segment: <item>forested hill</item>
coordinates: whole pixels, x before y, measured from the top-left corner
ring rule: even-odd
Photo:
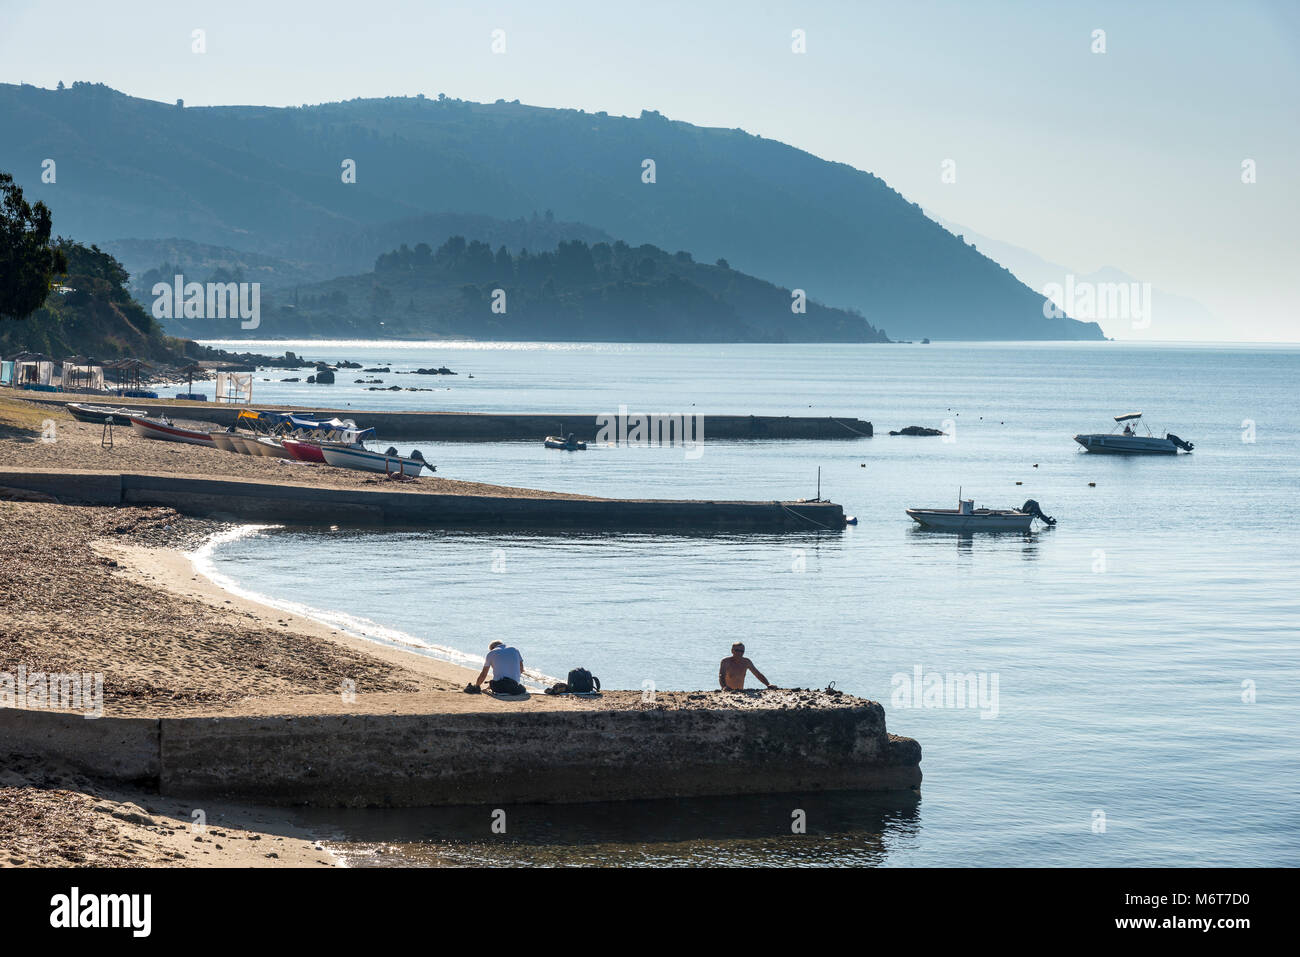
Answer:
[[[170,331],[197,336],[461,337],[496,340],[562,341],[787,342],[882,342],[888,339],[859,315],[826,306],[732,269],[724,259],[710,265],[695,262],[689,252],[670,253],[648,244],[634,248],[623,242],[561,241],[552,251],[512,251],[456,235],[435,249],[429,244],[404,245],[378,257],[372,272],[266,294],[262,320],[255,332],[240,332],[237,320],[166,320]],[[172,281],[166,266],[142,275],[143,284]],[[207,278],[213,281],[236,281],[240,276],[224,272]]]
[[[90,355],[102,360],[128,356],[172,364],[182,364],[192,358],[205,357],[209,351],[195,344],[171,338],[124,287],[128,275],[115,259],[97,248],[61,238],[55,245],[66,255],[68,269],[39,309],[26,318],[0,320],[0,354],[8,357],[20,351],[38,352],[59,360],[74,355]]]
[[[294,259],[322,239],[432,213],[480,214],[509,222],[549,208],[557,220],[580,223],[638,245],[690,250],[702,262],[725,258],[738,270],[788,288],[803,288],[818,302],[858,310],[874,325],[906,338],[1101,338],[1097,324],[1043,318],[1041,295],[936,223],[875,175],[737,130],[697,127],[648,111],[635,118],[524,106],[515,101],[486,104],[423,97],[358,100],[299,108],[233,107],[189,108],[133,98],[96,84],[78,83],[63,91],[0,84],[0,162],[34,198],[45,200],[66,232],[93,241],[175,238]],[[358,249],[351,271],[368,269],[374,253]],[[57,162],[57,181],[42,183],[42,163]],[[343,182],[343,165],[355,162],[356,182]]]

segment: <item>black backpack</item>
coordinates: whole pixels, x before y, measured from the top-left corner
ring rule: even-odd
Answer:
[[[569,693],[589,693],[600,690],[600,681],[587,670],[583,668],[578,668],[569,672],[567,683]]]

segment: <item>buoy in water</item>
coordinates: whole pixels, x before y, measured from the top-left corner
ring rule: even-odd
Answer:
[[[1096,487],[1096,483],[1094,482],[1089,482],[1088,485],[1090,487]]]

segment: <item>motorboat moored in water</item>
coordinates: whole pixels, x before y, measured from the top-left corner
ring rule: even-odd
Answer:
[[[1115,430],[1107,434],[1098,433],[1074,435],[1074,440],[1088,452],[1107,454],[1177,454],[1180,449],[1190,453],[1195,448],[1192,444],[1169,432],[1162,438],[1154,434],[1141,422],[1142,412],[1114,416]],[[1139,435],[1136,428],[1140,424],[1147,434]]]
[[[959,497],[957,509],[937,509],[911,508],[906,510],[907,514],[922,527],[928,529],[969,533],[978,531],[987,532],[1030,532],[1034,519],[1039,519],[1049,526],[1056,525],[1055,519],[1044,514],[1035,500],[1029,499],[1018,509],[1003,509],[975,508],[973,499],[963,499]]]
[[[557,449],[570,451],[581,450],[586,450],[587,446],[586,443],[576,440],[575,433],[570,432],[563,438],[556,436],[547,436],[544,441],[544,447],[551,449]]]

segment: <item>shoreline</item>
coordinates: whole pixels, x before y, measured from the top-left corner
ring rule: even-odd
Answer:
[[[273,601],[269,596],[255,596],[238,587],[231,589],[212,579],[197,563],[196,555],[228,534],[230,530],[216,530],[193,551],[107,543],[100,546],[118,562],[120,568],[139,582],[198,600],[215,610],[232,611],[250,617],[255,624],[267,627],[288,628],[301,635],[339,644],[351,650],[381,658],[420,674],[439,687],[427,690],[447,690],[443,685],[458,687],[477,677],[477,671],[422,651],[414,645],[409,649],[375,638],[359,635]],[[266,526],[238,526],[241,530]]]
[[[461,693],[478,672],[416,644],[348,631],[338,617],[222,585],[199,566],[224,537],[248,533],[247,525],[186,516],[170,503],[123,500],[70,506],[39,490],[0,487],[0,571],[9,587],[0,592],[0,673],[94,674],[101,684],[103,718],[87,723],[79,711],[46,706],[0,709],[0,843],[16,851],[0,857],[0,866],[231,864],[238,866],[318,866],[341,863],[295,824],[293,805],[397,807],[500,802],[559,803],[784,790],[913,789],[920,783],[918,744],[887,733],[879,703],[816,690],[662,691],[648,703],[640,691],[611,690],[594,699],[533,694],[519,701]],[[81,453],[133,457],[137,452],[180,465],[189,453],[222,454],[126,438],[117,452],[99,449],[99,428],[60,422],[58,442],[37,442],[31,415],[0,402],[0,447],[14,465],[40,468]],[[546,496],[536,491],[429,480],[460,495]],[[189,813],[197,806],[223,829],[220,845],[189,831]],[[760,737],[768,742],[760,755],[737,744]],[[280,850],[250,852],[268,834]],[[251,459],[240,466],[279,471],[283,467]],[[862,756],[849,767],[834,755],[850,750]],[[809,752],[808,734],[831,744]]]

